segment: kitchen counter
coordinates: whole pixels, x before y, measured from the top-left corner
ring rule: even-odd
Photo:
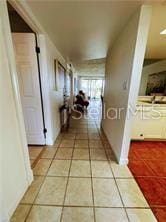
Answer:
[[[137,106],[151,106],[156,107],[154,106],[158,107],[156,106],[161,107],[159,106],[164,107],[166,108],[166,103],[153,103],[141,101],[137,101]]]

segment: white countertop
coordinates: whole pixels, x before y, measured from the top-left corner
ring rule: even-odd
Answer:
[[[155,107],[165,107],[166,109],[166,104],[163,104],[151,103],[141,101],[137,101],[137,106],[142,106]]]

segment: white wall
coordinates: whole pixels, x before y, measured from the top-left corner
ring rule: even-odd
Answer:
[[[40,66],[41,74],[42,90],[43,94],[44,114],[45,120],[45,125],[47,129],[46,140],[46,144],[51,146],[54,142],[60,130],[59,109],[58,111],[59,106],[63,103],[63,97],[62,93],[58,91],[55,85],[55,79],[54,60],[56,59],[61,62],[64,66],[66,66],[65,62],[53,43],[51,41],[46,35],[40,34],[38,37],[38,45],[40,46],[41,52],[39,55]]]
[[[60,114],[59,109],[62,104],[63,106],[63,99],[64,101],[63,94],[64,93],[63,91],[59,89],[59,76],[57,71],[57,88],[55,84],[55,79],[54,60],[56,59],[65,67],[67,71],[69,71],[67,67],[67,65],[64,59],[59,52],[55,46],[52,42],[47,36],[45,39],[46,50],[45,59],[47,62],[47,77],[48,87],[49,101],[48,105],[50,106],[50,124],[48,122],[48,129],[51,124],[51,130],[50,128],[51,134],[50,132],[51,138],[47,144],[52,145],[57,137],[60,131]],[[72,100],[73,93],[72,91],[71,97],[70,99]],[[71,66],[71,70],[73,70],[75,68]],[[75,76],[76,78],[76,74],[73,74],[73,78]],[[47,107],[47,102],[46,105]]]
[[[6,5],[4,1],[0,1],[0,68],[0,87],[1,91],[0,96],[1,105],[0,112],[0,137],[1,144],[0,148],[1,156],[0,164],[1,162],[0,195],[1,209],[2,211],[0,215],[0,221],[8,221],[11,215],[15,209],[18,203],[21,199],[24,193],[32,181],[33,177],[29,159],[23,118],[21,106],[20,98],[18,90],[19,89],[17,81],[16,68],[14,58],[14,54],[10,32],[7,14],[7,10]]]
[[[60,117],[59,108],[63,103],[63,92],[59,90],[59,88],[56,89],[55,84],[55,78],[54,63],[54,59],[58,59],[64,67],[66,67],[65,60],[59,54],[55,46],[48,37],[47,39],[46,37],[46,50],[47,68],[47,74],[49,86],[49,95],[50,103],[51,121],[51,133],[52,137],[50,142],[52,142],[48,144],[52,144],[55,140],[59,133],[60,129]],[[57,85],[59,85],[58,83],[59,79],[57,75]]]
[[[159,61],[152,64],[148,65],[144,67],[143,66],[142,73],[142,74],[140,86],[139,95],[142,96],[146,95],[146,90],[147,86],[148,78],[150,74],[158,73],[164,71],[166,71],[166,60],[161,60],[163,61]]]
[[[105,132],[115,154],[117,159],[120,164],[126,164],[128,161],[128,153],[130,138],[131,119],[127,119],[128,109],[131,104],[134,108],[136,105],[136,99],[138,94],[139,84],[141,76],[142,67],[144,56],[146,44],[149,25],[150,19],[151,10],[150,6],[144,6],[136,12],[130,19],[114,43],[112,48],[110,50],[106,60],[106,74],[105,89],[104,100],[107,111],[110,107],[117,108],[121,108],[125,109],[121,113],[121,117],[116,119],[110,119],[106,116],[102,123],[103,128]]]

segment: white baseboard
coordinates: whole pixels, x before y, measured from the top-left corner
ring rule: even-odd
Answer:
[[[55,138],[47,137],[46,138],[46,145],[52,146],[57,138],[61,131],[59,127],[56,134],[54,137]]]
[[[53,139],[49,138],[46,138],[46,145],[49,145],[50,146],[54,144],[54,143]]]
[[[28,185],[29,187],[34,179],[33,173],[32,169],[30,169],[27,180],[28,181]]]
[[[129,161],[128,158],[124,159],[122,158],[118,161],[119,165],[127,165]]]

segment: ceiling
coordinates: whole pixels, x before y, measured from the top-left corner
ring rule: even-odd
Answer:
[[[78,62],[74,64],[74,68],[76,69],[78,77],[79,76],[91,76],[104,77],[105,75],[105,60],[104,58],[102,59],[86,60],[87,61]]]
[[[45,1],[29,0],[28,3],[37,18],[43,26],[56,46],[65,58],[72,61],[79,60],[84,60],[101,58],[105,57],[109,46],[113,41],[118,33],[125,24],[134,11],[140,6],[140,2],[136,1],[134,4],[130,1],[111,2],[107,1]]]
[[[124,1],[120,0],[114,1],[101,1],[97,0],[81,1],[62,0],[64,1],[28,0],[28,4],[41,24],[64,57],[66,59],[73,62],[84,60],[97,59],[106,57],[108,49],[129,18],[137,9],[141,5],[141,1]],[[160,36],[159,33],[163,27],[166,28],[166,23],[164,27],[166,20],[165,6],[163,8],[159,7],[154,7],[151,27],[146,55],[147,58],[163,57],[166,51],[164,52],[165,41],[165,36]]]

